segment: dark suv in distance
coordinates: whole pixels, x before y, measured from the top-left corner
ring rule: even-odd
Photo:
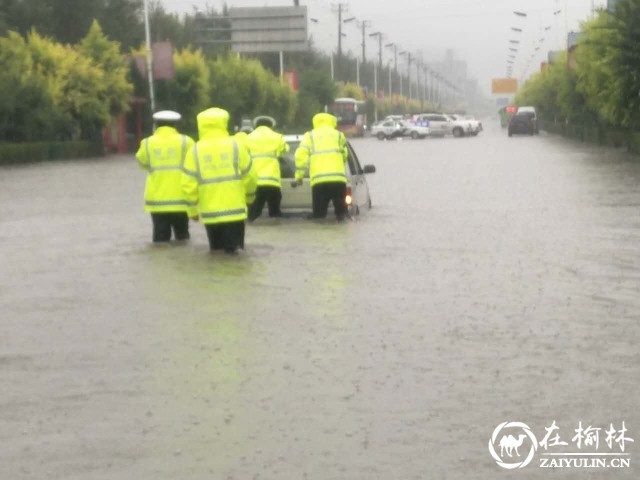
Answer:
[[[528,113],[516,113],[511,119],[508,126],[508,135],[511,136],[519,133],[533,135],[536,133],[535,121],[532,115]]]

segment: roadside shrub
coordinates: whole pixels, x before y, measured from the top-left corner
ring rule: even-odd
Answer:
[[[13,164],[53,160],[74,159],[101,156],[103,152],[100,144],[87,141],[70,141],[66,142],[36,142],[14,143],[0,143],[0,164]]]

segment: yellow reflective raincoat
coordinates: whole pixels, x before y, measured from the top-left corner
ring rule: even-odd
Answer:
[[[145,203],[145,211],[154,213],[163,212],[187,212],[190,206],[183,193],[181,186],[182,167],[187,153],[195,143],[190,137],[180,134],[174,127],[163,126],[156,129],[155,133],[142,141],[139,149],[135,155],[141,168],[149,172],[147,177],[144,197]]]
[[[217,108],[211,108],[200,113],[197,118],[200,139],[186,155],[182,177],[182,188],[187,201],[197,205],[197,212],[190,212],[190,217],[198,214],[204,224],[226,223],[245,220],[247,216],[247,204],[254,201],[257,180],[247,148],[239,141],[229,136],[227,129],[229,114],[224,110]]]
[[[266,186],[281,187],[281,175],[279,158],[289,151],[289,146],[282,135],[265,126],[258,126],[247,138],[247,143],[258,178],[258,186]]]
[[[332,182],[338,182],[347,183],[346,168],[345,164],[348,156],[345,135],[336,129],[337,123],[336,117],[327,113],[319,113],[313,117],[313,129],[305,134],[295,153],[296,173],[296,179],[304,178],[305,171],[309,168],[311,186],[321,183]]]

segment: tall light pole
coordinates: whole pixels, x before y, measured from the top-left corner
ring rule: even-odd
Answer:
[[[361,45],[362,49],[362,64],[364,65],[366,62],[366,29],[372,24],[368,21],[365,20],[358,23],[361,29],[362,39]]]
[[[394,52],[394,69],[396,76],[397,74],[397,63],[398,49],[398,45],[392,42],[385,45],[386,48],[392,48]],[[392,92],[392,85],[391,66],[389,66],[389,91]]]
[[[153,62],[151,44],[151,39],[149,23],[148,0],[144,0],[144,14],[145,32],[147,52],[147,66],[149,89],[151,111],[153,115],[155,111],[155,96],[154,92],[153,71]]]
[[[382,67],[382,43],[383,35],[380,31],[372,33],[368,36],[373,37],[377,37],[379,46],[378,53],[378,68],[381,69]],[[376,82],[378,78],[374,78],[374,82]]]
[[[359,87],[360,84],[359,77],[359,63],[357,57],[356,58],[356,81]],[[344,20],[341,22],[345,24],[356,21],[356,17],[350,17]],[[348,36],[344,33],[342,33],[342,36],[344,37]]]
[[[338,39],[337,62],[337,70],[339,75],[341,71],[342,57],[342,36],[343,38],[342,29],[343,20],[342,16],[347,10],[347,4],[341,2],[334,6],[334,10],[337,14],[338,18]]]
[[[379,51],[378,53],[379,57],[379,61],[377,66],[374,61],[374,91],[375,105],[374,118],[377,123],[378,119],[378,108],[377,104],[378,88],[378,78],[377,80],[378,72],[378,68],[382,69],[382,39],[383,35],[380,31],[372,33],[368,36],[373,37],[378,37],[379,45]]]
[[[412,62],[411,53],[407,51],[404,51],[399,53],[399,55],[406,55],[408,60],[408,85],[409,89],[408,96],[409,100],[411,100],[411,92],[412,94],[411,85],[411,64]]]

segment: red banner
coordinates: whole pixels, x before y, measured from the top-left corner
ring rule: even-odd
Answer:
[[[298,92],[298,75],[297,71],[287,71],[285,72],[284,73],[284,81],[294,92]]]

